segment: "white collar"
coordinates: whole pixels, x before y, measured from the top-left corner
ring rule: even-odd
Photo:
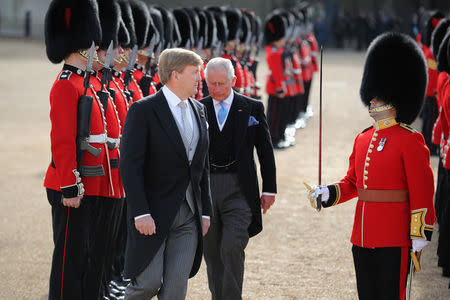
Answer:
[[[182,100],[165,85],[162,87],[162,91],[169,105],[169,106],[176,107],[177,107],[180,102],[183,101],[188,101],[188,99],[184,100]]]
[[[213,99],[213,102],[214,106],[220,106],[220,102],[224,102],[226,109],[227,107],[228,111],[231,106],[234,98],[234,93],[232,89],[230,93],[230,94],[226,99],[222,101],[218,101]]]

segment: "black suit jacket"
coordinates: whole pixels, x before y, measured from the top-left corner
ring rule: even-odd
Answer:
[[[237,165],[238,175],[240,186],[247,200],[252,212],[252,221],[248,229],[250,237],[259,233],[262,229],[262,222],[260,198],[256,168],[254,158],[254,149],[256,149],[260,165],[260,169],[262,180],[262,192],[276,193],[276,170],[272,144],[264,111],[264,105],[260,102],[234,92],[234,98],[229,113],[237,114],[234,119],[233,130],[235,145],[234,152]],[[208,96],[199,101],[205,105],[209,123],[213,122],[217,122],[212,98]],[[249,126],[249,120],[252,115],[259,123]],[[231,121],[228,117],[226,122]]]
[[[200,265],[202,252],[201,223],[202,215],[211,215],[211,199],[209,183],[209,168],[208,153],[209,141],[205,111],[203,105],[196,101],[189,99],[189,103],[193,109],[199,130],[199,139],[195,154],[190,166],[181,136],[166,99],[161,90],[157,94],[146,97],[132,105],[125,120],[121,149],[120,173],[126,193],[128,233],[125,257],[125,265],[124,274],[126,278],[133,278],[145,269],[151,261],[167,235],[181,204],[184,200],[189,181],[191,181],[196,204],[199,235],[199,242],[195,259],[190,276],[195,275]],[[135,226],[134,217],[149,213],[154,217],[156,225],[156,235],[147,236],[139,233]]]

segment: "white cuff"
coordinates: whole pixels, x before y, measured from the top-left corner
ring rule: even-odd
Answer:
[[[151,214],[145,214],[137,216],[133,219],[135,219],[135,221],[146,216],[151,216]]]
[[[273,196],[277,195],[275,194],[277,193],[263,192],[262,191],[262,195]]]
[[[204,218],[210,220],[210,216],[203,215],[202,218]]]

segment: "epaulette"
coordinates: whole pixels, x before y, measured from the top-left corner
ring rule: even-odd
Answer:
[[[58,80],[68,80],[70,77],[72,73],[72,72],[68,70],[64,70],[64,72],[63,70],[58,78]]]
[[[407,124],[403,123],[398,124],[401,125],[399,126],[409,131],[414,133],[418,131],[416,130]]]
[[[374,127],[372,126],[370,126],[368,127],[361,132],[362,133],[363,133],[371,129],[372,128]]]

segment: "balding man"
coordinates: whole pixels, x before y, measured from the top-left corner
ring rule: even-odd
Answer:
[[[176,48],[164,50],[159,57],[159,76],[164,85],[160,91],[133,104],[128,112],[123,132],[120,169],[127,197],[128,233],[125,260],[124,277],[133,279],[126,290],[125,299],[149,299],[157,295],[159,299],[185,299],[188,278],[196,274],[200,265],[202,252],[202,234],[206,233],[209,227],[209,218],[211,210],[208,151],[209,141],[205,111],[202,104],[189,98],[197,92],[197,86],[201,79],[200,72],[202,61],[198,55],[191,51]]]
[[[214,58],[208,62],[205,72],[206,80],[210,95],[200,101],[205,105],[208,117],[210,145],[209,154],[211,173],[211,189],[214,211],[209,232],[204,238],[205,246],[205,259],[207,266],[209,286],[213,299],[241,299],[244,269],[244,250],[250,237],[259,233],[262,229],[261,207],[265,213],[274,202],[276,190],[276,176],[274,154],[262,103],[234,92],[232,88],[236,80],[232,63],[229,59],[221,58]],[[263,193],[260,199],[254,156],[254,148],[257,152],[260,166],[263,188]]]

